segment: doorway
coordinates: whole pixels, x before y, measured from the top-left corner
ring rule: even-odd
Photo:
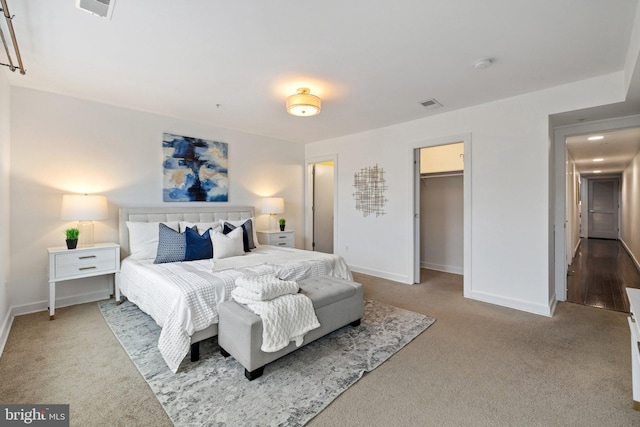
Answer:
[[[413,208],[411,212],[413,227],[413,239],[411,263],[411,268],[414,284],[421,283],[421,268],[422,264],[421,253],[421,184],[423,179],[437,179],[436,175],[449,176],[462,175],[463,198],[462,205],[462,264],[460,272],[463,276],[464,297],[473,297],[471,277],[471,146],[471,134],[464,134],[417,142],[410,146],[410,159],[413,169],[412,183],[413,195]],[[458,163],[462,158],[462,167],[458,166],[454,168],[448,167],[443,171],[434,170],[429,172],[425,171],[426,175],[421,174],[421,163],[420,155],[422,149],[441,146],[449,146],[453,144],[462,144],[462,153],[458,153],[451,156],[454,161],[456,156]],[[456,209],[460,209],[459,204]]]
[[[306,177],[307,185],[306,218],[307,228],[305,249],[309,250],[333,254],[336,228],[336,175],[337,159],[335,155],[328,158],[307,160],[307,172]]]
[[[567,207],[574,196],[567,184],[567,174],[566,165],[571,159],[569,155],[567,142],[571,138],[578,136],[621,133],[640,128],[640,116],[630,116],[574,125],[559,126],[553,129],[553,150],[551,157],[553,176],[553,190],[552,201],[554,217],[550,230],[550,240],[553,244],[553,249],[549,251],[550,281],[550,291],[555,291],[555,296],[550,292],[550,298],[555,301],[566,301],[568,290],[568,274],[574,274],[569,267],[573,256],[583,244],[573,249],[567,240],[572,228],[571,222],[576,221],[580,223],[580,237],[595,237],[598,233],[598,229],[608,224],[609,233],[606,238],[618,239],[619,215],[616,209],[616,214],[607,214],[594,209],[599,215],[592,219],[589,210],[589,182],[581,172],[581,182],[579,194],[582,201],[578,217],[574,217]],[[587,159],[589,164],[598,161],[601,156],[591,152],[585,151],[591,158]],[[611,148],[621,148],[627,145],[607,144],[600,142],[599,145],[607,145]],[[627,156],[616,153],[610,157],[632,159],[633,155]],[[606,186],[616,184],[608,184],[604,187],[596,185],[596,193],[603,192]],[[609,201],[604,204],[619,205],[619,198],[617,202]],[[601,222],[595,227],[591,224],[592,220]],[[617,193],[619,194],[620,184],[617,184]],[[604,171],[611,174],[615,171]],[[597,178],[591,174],[590,178]],[[605,178],[598,175],[598,179]]]
[[[463,274],[463,210],[464,144],[462,142],[439,146],[420,148],[420,264],[422,268],[461,275]]]

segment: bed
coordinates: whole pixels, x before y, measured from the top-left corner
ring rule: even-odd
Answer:
[[[154,264],[157,253],[141,253],[137,227],[159,227],[157,223],[163,223],[179,230],[176,224],[209,224],[229,221],[237,226],[255,218],[254,208],[249,206],[214,206],[189,208],[173,207],[151,208],[121,208],[119,229],[122,259],[120,275],[116,285],[116,302],[120,302],[121,294],[153,318],[162,329],[158,344],[158,348],[169,368],[175,373],[190,350],[192,362],[199,358],[199,342],[217,335],[218,305],[229,299],[237,277],[274,273],[284,280],[297,280],[325,275],[353,281],[351,273],[343,258],[330,254],[258,244],[254,226],[253,233],[256,247],[244,255],[227,257],[220,259],[205,259],[183,262],[168,262]]]

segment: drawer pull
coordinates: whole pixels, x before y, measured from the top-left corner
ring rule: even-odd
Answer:
[[[287,238],[287,236],[283,235],[282,235],[277,238],[284,239],[282,238]]]
[[[79,268],[80,271],[87,270],[95,269],[98,267],[94,266],[90,266],[92,267],[83,267]]]
[[[91,255],[87,256],[80,256],[79,259],[87,259],[96,258],[96,255]]]
[[[277,245],[281,246],[286,246],[286,243],[282,243],[282,242]]]

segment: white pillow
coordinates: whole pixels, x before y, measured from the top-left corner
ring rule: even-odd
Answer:
[[[243,231],[241,227],[237,227],[226,235],[218,231],[216,231],[211,234],[213,246],[214,259],[221,259],[236,256],[244,255],[243,235]]]
[[[192,228],[197,227],[199,235],[203,235],[209,228],[212,228],[212,233],[217,230],[222,232],[222,225],[220,221],[210,222],[203,222],[193,223],[185,221],[180,221],[180,232],[185,232],[187,227]]]
[[[126,221],[129,232],[129,246],[131,259],[156,259],[159,240],[159,222],[134,222]],[[179,222],[176,221],[162,223],[178,232],[179,230]]]
[[[259,246],[258,238],[257,237],[256,222],[254,217],[252,217],[248,219],[238,220],[222,220],[220,224],[224,224],[224,222],[227,222],[231,224],[236,227],[239,227],[247,221],[250,220],[252,221],[253,239],[253,240],[255,247]]]

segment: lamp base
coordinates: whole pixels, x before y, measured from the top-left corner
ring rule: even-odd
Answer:
[[[78,246],[94,246],[94,225],[92,221],[79,221],[78,226],[79,231],[80,231],[78,239]]]

